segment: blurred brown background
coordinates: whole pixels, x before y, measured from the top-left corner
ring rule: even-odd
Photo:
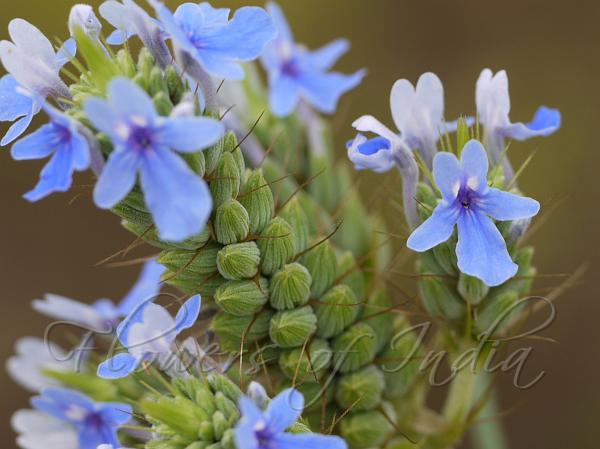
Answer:
[[[536,263],[543,274],[572,272],[583,263],[590,264],[586,280],[560,298],[557,321],[542,334],[558,342],[537,344],[524,376],[546,370],[546,377],[531,390],[520,391],[511,386],[510,375],[501,379],[503,409],[510,411],[505,418],[512,449],[599,448],[600,439],[600,391],[596,383],[600,366],[597,346],[600,305],[593,282],[599,267],[598,219],[600,150],[598,139],[600,112],[600,3],[593,1],[564,2],[544,0],[463,1],[345,0],[280,0],[299,40],[314,48],[338,36],[351,38],[354,48],[338,67],[347,71],[366,66],[370,73],[361,87],[344,98],[335,124],[340,144],[351,135],[351,119],[368,112],[391,124],[388,103],[389,88],[397,78],[407,78],[414,82],[423,71],[435,71],[446,85],[447,118],[474,113],[474,84],[482,68],[507,69],[511,85],[513,121],[527,121],[539,104],[559,107],[563,114],[563,129],[554,137],[513,145],[512,158],[521,162],[532,149],[540,149],[520,184],[532,196],[541,200],[547,210],[559,201],[563,202],[533,239],[537,249]],[[2,291],[0,322],[0,360],[12,354],[12,344],[21,335],[42,335],[46,321],[31,311],[30,301],[48,291],[88,301],[102,297],[119,299],[135,279],[136,268],[93,267],[96,262],[129,244],[131,237],[120,229],[117,218],[92,207],[89,189],[74,190],[31,205],[20,197],[36,183],[41,163],[12,161],[7,148],[0,152],[0,190],[2,209],[0,224],[0,284]],[[11,18],[23,17],[40,27],[49,37],[66,35],[66,18],[72,3],[64,0],[4,0],[0,9],[0,38],[6,38],[6,25]],[[27,405],[28,395],[10,381],[0,369],[1,410],[0,415],[0,446],[14,448],[14,437],[8,422],[14,409]],[[250,2],[214,0],[213,5],[236,7]]]

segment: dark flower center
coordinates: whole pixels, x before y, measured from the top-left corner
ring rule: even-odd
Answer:
[[[464,209],[469,209],[475,204],[477,200],[477,196],[475,192],[467,186],[461,186],[461,187],[458,193],[457,200],[461,205]]]
[[[295,78],[299,75],[300,71],[298,64],[294,58],[290,58],[284,62],[281,69],[283,74],[289,77]]]
[[[129,140],[133,148],[138,151],[143,151],[148,149],[152,147],[154,142],[154,137],[151,129],[147,127],[135,126],[132,129]]]

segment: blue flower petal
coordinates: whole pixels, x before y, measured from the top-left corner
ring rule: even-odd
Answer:
[[[122,117],[128,117],[135,116],[149,120],[152,120],[156,115],[154,104],[149,95],[141,88],[131,80],[124,78],[117,78],[111,82],[108,89],[109,103]]]
[[[518,267],[512,260],[509,254],[504,240],[501,234],[490,218],[480,212],[470,211],[461,215],[458,221],[458,241],[456,252],[458,259],[458,267],[464,273],[479,278],[489,286],[498,286],[516,274]]]
[[[295,80],[286,76],[280,76],[271,82],[271,86],[269,94],[270,104],[273,114],[279,117],[285,117],[291,114],[295,109],[299,100],[299,90]]]
[[[106,101],[99,98],[91,98],[86,100],[84,106],[84,112],[95,128],[108,135],[113,139],[122,140],[121,136],[117,132],[117,126],[119,122],[119,118],[111,106]]]
[[[389,140],[382,137],[378,137],[368,140],[360,145],[359,144],[357,148],[360,153],[364,155],[372,155],[382,150],[390,150],[391,144]]]
[[[346,39],[338,39],[318,49],[310,52],[305,57],[312,67],[316,70],[328,71],[333,67],[340,57],[344,55],[350,48],[350,42]]]
[[[216,143],[222,136],[225,130],[224,125],[219,121],[214,119],[201,117],[183,117],[175,119],[166,119],[159,127],[156,134],[157,144],[163,144],[171,148],[181,152],[196,152],[206,148]]]
[[[122,403],[102,403],[100,409],[100,413],[103,421],[110,426],[120,426],[126,424],[132,420],[133,409],[130,405]]]
[[[540,206],[539,202],[533,199],[502,191],[495,188],[489,188],[479,206],[483,211],[497,220],[503,221],[530,218],[536,215],[540,211]]]
[[[197,320],[201,309],[201,295],[196,295],[191,298],[185,302],[178,312],[175,319],[175,324],[177,332],[178,333],[193,326]]]
[[[94,192],[94,201],[97,206],[104,209],[110,209],[120,202],[131,190],[135,184],[137,172],[140,164],[140,155],[136,152],[124,149],[116,148],[111,154],[95,187]]]
[[[37,201],[45,197],[54,192],[64,192],[68,190],[72,183],[73,166],[68,149],[62,148],[56,151],[54,155],[40,173],[40,180],[34,189],[24,195],[24,198],[31,202]]]
[[[107,43],[114,46],[123,45],[128,39],[126,32],[119,30],[115,30],[110,34],[106,40]]]
[[[123,299],[118,307],[119,315],[125,316],[132,312],[136,307],[145,302],[154,300],[157,296],[160,290],[161,284],[161,277],[165,270],[165,267],[159,264],[153,259],[145,264],[139,278],[136,283]]]
[[[304,408],[304,397],[300,392],[290,387],[278,394],[270,403],[264,414],[269,432],[274,433],[282,432],[289,428],[298,420],[302,413]]]
[[[180,241],[199,233],[204,227],[212,210],[212,197],[206,183],[194,173],[180,157],[168,150],[162,149],[157,149],[151,153],[145,154],[141,168],[141,184],[145,194],[146,203],[152,214],[161,238],[170,241]]]
[[[489,163],[486,151],[482,144],[475,140],[471,140],[464,146],[461,157],[461,163],[468,187],[477,192],[483,192],[488,188],[487,177],[489,167]]]
[[[503,135],[514,140],[522,141],[533,137],[542,136],[549,136],[558,130],[561,125],[561,115],[558,109],[554,109],[542,106],[536,112],[532,121],[526,124],[520,123],[515,123],[505,127],[502,131]]]
[[[114,448],[121,447],[115,429],[102,424],[97,424],[95,425],[87,425],[79,430],[79,449],[96,449],[101,445],[106,444]]]
[[[99,365],[97,373],[98,376],[105,379],[117,379],[126,377],[130,374],[135,371],[141,361],[128,353],[121,353],[107,360]]]
[[[458,160],[454,154],[446,152],[440,152],[434,157],[433,164],[433,175],[436,185],[441,192],[444,199],[450,203],[456,199],[462,179],[462,169]]]
[[[276,2],[271,1],[267,3],[266,8],[272,19],[276,28],[278,33],[277,38],[279,40],[284,40],[288,42],[293,42],[293,35],[291,31],[290,27],[281,9]]]
[[[420,252],[426,251],[444,242],[450,238],[453,232],[455,224],[459,218],[460,211],[451,205],[445,203],[441,203],[436,207],[431,216],[412,232],[407,242],[407,247],[415,251]]]
[[[15,122],[9,129],[5,135],[0,142],[0,146],[5,146],[11,143],[23,134],[27,129],[31,123],[34,116],[37,112],[32,111],[31,113]]]
[[[338,102],[341,96],[345,93],[359,85],[366,74],[365,70],[361,70],[351,75],[347,75],[339,73],[311,74],[304,74],[300,75],[298,82],[302,89],[302,93],[313,106],[322,112],[331,114],[335,111]]]
[[[85,421],[88,412],[93,412],[95,408],[94,402],[86,396],[76,391],[64,388],[50,388],[44,390],[41,396],[34,397],[31,402],[34,408],[61,420],[76,424],[80,424]],[[75,415],[68,414],[71,406],[76,406],[82,413]]]
[[[288,433],[283,433],[276,436],[272,439],[272,447],[276,447],[278,449],[347,449],[347,443],[341,438],[337,436],[325,435],[309,433],[296,434]]]
[[[0,80],[0,121],[13,121],[20,117],[29,115],[33,108],[34,100],[29,96],[19,92],[20,85],[12,75],[5,75]]]
[[[11,155],[14,160],[24,160],[41,159],[50,156],[55,149],[56,137],[56,128],[51,124],[45,124],[36,131],[20,140],[15,143],[11,149]]]
[[[66,40],[58,51],[56,55],[56,63],[57,67],[61,68],[75,57],[77,52],[77,41],[73,38],[69,38],[71,39]]]

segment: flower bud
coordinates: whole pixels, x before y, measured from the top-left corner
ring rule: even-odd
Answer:
[[[332,344],[334,368],[341,373],[345,373],[355,371],[373,361],[375,357],[377,340],[375,333],[371,327],[364,323],[356,323],[339,336],[334,339]]]
[[[87,36],[94,40],[99,39],[102,27],[100,22],[95,14],[93,9],[91,6],[84,4],[78,4],[73,6],[70,12],[68,20],[68,25],[71,36],[74,36],[76,28],[81,28]]]
[[[278,310],[287,310],[302,306],[307,303],[310,297],[310,288],[312,280],[311,276],[307,269],[302,265],[298,263],[292,263],[285,266],[274,274],[270,283],[270,302],[272,307]]]
[[[152,217],[150,213],[141,211],[138,209],[131,206],[125,201],[123,201],[111,209],[114,213],[123,219],[145,230],[153,227],[154,223]]]
[[[346,441],[351,448],[358,449],[362,449],[379,447],[388,437],[390,433],[394,430],[393,427],[382,413],[378,411],[367,411],[365,412],[353,413],[345,417],[340,423],[340,434]]]
[[[254,242],[247,242],[225,246],[220,250],[217,256],[217,267],[221,275],[225,278],[231,280],[251,279],[257,274],[260,261],[260,252],[257,246]]]
[[[144,91],[148,92],[149,89],[148,84],[149,80],[145,77],[143,73],[136,73],[133,77],[133,82]]]
[[[377,337],[376,352],[379,353],[386,345],[389,341],[393,328],[393,312],[390,310],[392,305],[391,301],[384,289],[377,288],[368,298],[364,305],[361,312],[361,321],[369,325],[374,331]]]
[[[214,178],[210,184],[210,187],[215,207],[218,207],[225,202],[238,196],[240,187],[240,179],[238,167],[232,154],[227,152],[221,156],[215,171]]]
[[[155,67],[150,70],[149,85],[149,93],[152,97],[160,93],[164,93],[170,101],[170,96],[167,84],[162,71],[159,67]]]
[[[337,279],[339,279],[341,283],[348,286],[352,290],[359,301],[363,299],[365,295],[365,290],[366,288],[364,276],[357,264],[354,254],[350,251],[345,251],[338,259]]]
[[[133,78],[137,73],[135,62],[132,57],[130,52],[124,49],[120,49],[115,57],[115,61],[121,70],[124,75],[129,78]]]
[[[198,151],[200,152],[188,153],[184,153],[180,155],[186,162],[191,170],[195,173],[200,177],[203,177],[205,174],[206,161],[205,160],[204,152]]]
[[[168,93],[161,91],[153,95],[153,103],[156,110],[159,115],[164,116],[169,116],[171,113],[174,107],[169,97]]]
[[[246,171],[246,166],[243,154],[241,148],[237,144],[237,140],[234,133],[230,131],[225,135],[224,140],[224,147],[228,149],[231,148],[230,151],[235,161],[238,168],[240,179],[244,178]],[[235,150],[232,149],[235,148]]]
[[[184,83],[174,66],[170,65],[165,69],[164,78],[171,101],[175,104],[177,104],[182,100],[184,91]]]
[[[459,276],[459,280],[457,289],[462,298],[469,303],[476,306],[485,298],[489,291],[489,287],[484,282],[477,278],[461,273]]]
[[[334,251],[329,241],[324,241],[307,253],[304,258],[304,264],[310,273],[312,277],[311,293],[313,297],[319,297],[325,293],[331,286],[335,280],[337,271],[337,259]]]
[[[261,233],[258,244],[261,254],[261,270],[264,275],[272,275],[281,268],[293,257],[294,253],[293,233],[290,225],[283,219],[279,217],[275,217]]]
[[[332,358],[332,352],[327,341],[319,339],[314,339],[306,348],[302,347],[286,350],[281,353],[279,360],[279,365],[284,374],[290,379],[299,384],[305,382],[317,382],[329,366]]]
[[[206,163],[206,173],[211,174],[216,170],[218,162],[219,162],[224,150],[224,140],[220,139],[217,143],[207,149],[203,151],[205,157]]]
[[[248,212],[250,220],[250,233],[257,234],[270,222],[274,212],[274,201],[272,192],[263,175],[261,170],[259,169],[251,172],[248,177],[244,190],[239,200]]]
[[[418,210],[421,220],[424,221],[431,216],[432,212],[436,208],[437,204],[437,198],[434,192],[430,186],[422,182],[420,182],[417,187],[417,199],[419,206]]]
[[[456,240],[452,238],[438,245],[431,250],[438,264],[442,269],[444,274],[451,276],[456,276],[459,272],[456,253]]]
[[[233,281],[229,281],[217,289],[214,298],[216,303],[223,311],[236,316],[250,316],[261,310],[264,305],[268,300],[268,281],[262,277],[258,282],[251,280]]]
[[[225,351],[239,351],[243,340],[245,348],[249,348],[252,343],[268,336],[269,330],[269,324],[273,313],[264,308],[258,316],[246,316],[242,317],[233,315],[228,313],[220,312],[213,318],[210,327],[219,337],[219,341],[221,348]]]
[[[383,392],[385,388],[385,382],[383,374],[375,365],[370,365],[358,371],[343,375],[339,378],[336,390],[336,401],[341,408],[356,411],[372,410],[380,404]]]
[[[217,208],[215,218],[214,227],[217,241],[222,244],[226,245],[243,241],[248,236],[249,230],[249,218],[248,213],[244,207],[236,200],[230,199]]]
[[[309,229],[308,218],[303,210],[297,197],[293,197],[286,205],[281,212],[281,217],[285,219],[290,225],[292,227],[294,239],[294,254],[298,254],[305,250],[308,246],[309,234]]]
[[[524,306],[518,305],[519,299],[518,292],[510,290],[489,296],[476,311],[476,326],[478,331],[482,333],[490,333],[493,335],[500,333],[512,324]]]
[[[138,59],[137,63],[138,73],[142,74],[145,79],[149,80],[152,69],[156,66],[156,62],[150,51],[146,47],[142,47],[138,55]]]
[[[331,338],[338,335],[355,320],[359,313],[358,300],[350,288],[346,285],[341,284],[332,288],[318,300],[318,304],[314,306],[317,318],[318,328],[317,335],[322,338]]]
[[[173,286],[185,293],[190,294],[198,293],[203,297],[212,297],[220,286],[228,281],[217,273],[206,276],[200,276],[172,273],[174,272],[166,271],[161,277],[161,281]]]
[[[421,264],[419,271],[421,278],[418,283],[421,298],[427,312],[435,317],[441,317],[453,320],[459,319],[463,317],[465,312],[465,303],[458,295],[455,289],[450,287],[443,275],[429,271]]]
[[[217,272],[217,256],[221,246],[214,244],[210,244],[198,250],[172,250],[164,251],[157,257],[157,262],[165,266],[171,271],[177,274],[192,276],[194,277],[211,275]]]
[[[329,404],[333,399],[334,397],[336,382],[328,382],[323,384],[312,382],[308,382],[293,386],[291,381],[285,381],[282,386],[282,388],[286,388],[293,387],[300,391],[304,397],[305,401],[305,406],[303,416],[304,418],[308,412],[318,412],[320,419],[321,417],[324,404]],[[323,421],[319,420],[319,425]],[[326,407],[330,409],[334,407]],[[331,422],[326,420],[325,422]]]
[[[313,335],[317,327],[317,320],[315,314],[310,306],[305,306],[300,308],[292,310],[278,312],[273,317],[270,324],[270,336],[272,341],[282,348],[291,348],[301,346]]]

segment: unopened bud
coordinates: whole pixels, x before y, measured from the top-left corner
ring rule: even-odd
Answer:
[[[275,273],[271,279],[270,286],[270,298],[271,306],[278,310],[287,310],[302,306],[307,303],[310,297],[310,288],[312,280],[311,276],[307,269],[302,265],[298,263],[294,263],[283,266],[283,268]]]
[[[182,100],[184,91],[184,83],[177,70],[174,66],[170,65],[165,69],[164,78],[168,91],[171,100],[174,104],[178,104]]]
[[[362,308],[361,315],[361,321],[366,323],[374,330],[377,337],[376,351],[378,352],[384,348],[389,341],[393,327],[393,314],[391,310],[392,304],[390,299],[386,292],[382,288],[378,288],[369,296]]]
[[[153,97],[153,103],[156,110],[159,115],[164,116],[169,116],[173,109],[173,105],[169,97],[168,93],[161,91],[156,93]]]
[[[222,244],[227,245],[243,241],[248,236],[249,230],[249,216],[247,210],[237,201],[232,199],[225,202],[220,206],[216,210],[214,227],[217,241]]]
[[[279,365],[285,375],[290,379],[298,383],[309,382],[318,382],[325,370],[329,367],[332,357],[332,352],[326,340],[314,339],[306,348],[302,347],[286,350],[281,353],[279,360]]]
[[[297,254],[303,251],[308,247],[309,233],[309,227],[308,218],[301,206],[298,198],[294,197],[286,205],[281,212],[281,216],[289,223],[293,230],[294,240],[294,253]]]
[[[211,192],[213,196],[213,200],[215,207],[217,207],[229,200],[236,198],[239,193],[240,185],[240,177],[238,168],[232,153],[224,153],[218,163],[214,174],[214,178],[210,184]]]
[[[365,412],[353,413],[341,420],[340,425],[340,434],[346,441],[350,447],[357,449],[362,449],[378,447],[387,439],[389,435],[394,429],[386,417],[380,411],[367,411]]]
[[[385,382],[383,374],[375,365],[369,365],[361,370],[341,376],[338,382],[336,390],[336,401],[341,408],[356,411],[372,410],[380,404],[385,386]]]
[[[477,278],[461,273],[459,276],[459,280],[457,289],[462,298],[469,303],[476,306],[481,303],[489,292],[489,287],[484,282]]]
[[[215,244],[211,244],[199,250],[177,250],[163,251],[156,260],[160,263],[165,266],[171,271],[175,273],[191,276],[204,276],[213,274],[217,272],[217,255],[221,247]]]
[[[372,328],[368,325],[364,323],[356,323],[349,328],[344,332],[333,340],[332,347],[334,353],[333,358],[334,368],[341,373],[346,373],[354,371],[372,362],[375,359],[377,338]]]
[[[365,290],[366,288],[364,275],[358,266],[354,255],[351,251],[347,251],[338,258],[338,264],[337,277],[341,283],[348,286],[352,290],[359,301],[363,299],[365,295]]]
[[[310,306],[305,306],[300,308],[292,310],[278,312],[273,317],[270,324],[270,336],[272,341],[282,348],[291,348],[301,346],[313,335],[317,327],[317,320],[315,314]]]
[[[279,217],[275,217],[261,233],[258,242],[258,246],[261,253],[261,270],[264,275],[272,275],[286,264],[294,256],[293,232],[291,226],[283,219]]]
[[[247,242],[238,244],[228,245],[220,250],[217,257],[217,266],[221,275],[227,279],[234,280],[251,279],[257,274],[260,261],[260,251],[254,242]]]
[[[334,251],[329,241],[325,241],[309,251],[304,258],[304,264],[309,271],[313,280],[311,290],[313,297],[319,297],[325,293],[331,286],[335,280],[337,272],[337,259]]]
[[[338,335],[355,320],[359,313],[358,300],[350,288],[346,285],[341,284],[332,288],[318,300],[318,304],[315,305],[315,312],[317,317],[318,327],[317,335],[323,338],[330,338]]]
[[[455,289],[450,287],[443,274],[433,273],[424,268],[422,263],[419,271],[421,278],[418,283],[422,301],[428,313],[435,317],[441,317],[453,320],[459,319],[463,317],[465,312],[465,303],[457,294]]]
[[[261,310],[264,305],[268,300],[268,281],[262,277],[258,282],[252,280],[230,281],[218,288],[214,297],[216,303],[223,311],[236,316],[250,316]]]
[[[91,6],[84,4],[78,4],[73,6],[69,14],[68,23],[69,29],[71,36],[75,36],[75,29],[80,28],[84,31],[86,35],[95,40],[99,39],[102,27],[100,22],[95,14],[93,9]]]
[[[250,219],[250,233],[257,234],[270,222],[274,212],[274,200],[272,192],[263,175],[261,170],[254,170],[249,175],[245,185],[244,190],[239,200],[248,212]]]
[[[218,313],[213,319],[211,325],[211,329],[218,335],[221,348],[225,351],[240,351],[243,342],[245,348],[251,347],[252,343],[268,336],[270,321],[272,317],[272,313],[264,308],[258,316],[247,316],[241,317],[223,312]]]
[[[156,66],[156,62],[150,51],[146,48],[144,46],[140,51],[138,55],[138,59],[137,63],[138,71],[143,77],[149,80],[152,69]]]

